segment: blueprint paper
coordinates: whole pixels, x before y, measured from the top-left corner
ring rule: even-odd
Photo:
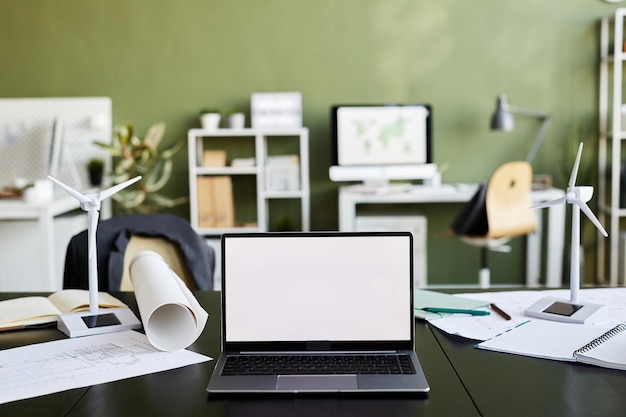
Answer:
[[[59,340],[0,351],[0,404],[12,401],[34,397],[128,378],[182,367],[211,360],[212,358],[186,350],[181,350],[174,352],[165,352],[157,349],[148,341],[145,335],[134,331],[121,332]]]
[[[429,323],[447,333],[456,335],[475,340],[486,341],[531,319],[524,315],[524,310],[542,297],[554,297],[569,300],[570,296],[570,290],[557,289],[559,290],[535,290],[488,292],[457,294],[463,297],[487,301],[495,304],[511,316],[512,320],[506,320],[496,314],[491,314],[487,316],[472,316],[450,315],[444,317],[429,319]],[[600,324],[613,325],[626,322],[626,288],[587,288],[579,291],[580,303],[591,303],[605,305],[608,311],[607,316],[601,316],[590,324]]]
[[[139,310],[147,337],[154,346],[165,351],[173,351],[187,348],[200,336],[205,327],[209,315],[201,306],[182,280],[168,265],[162,257],[154,251],[140,251],[130,264],[130,274]]]

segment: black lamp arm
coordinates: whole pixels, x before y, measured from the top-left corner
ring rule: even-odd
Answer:
[[[537,118],[543,120],[542,124],[526,158],[526,162],[530,164],[533,160],[542,142],[546,132],[551,122],[551,115],[522,108],[515,107],[507,104],[505,104],[505,109],[513,113],[527,116]]]

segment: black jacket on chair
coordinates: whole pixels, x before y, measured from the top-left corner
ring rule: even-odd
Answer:
[[[98,282],[100,291],[114,291],[119,290],[123,274],[124,254],[131,237],[135,235],[166,238],[178,246],[183,256],[190,274],[199,290],[211,290],[213,286],[213,276],[215,265],[215,257],[213,249],[193,229],[187,221],[177,216],[166,214],[138,214],[114,217],[98,224],[97,234]],[[88,236],[86,230],[74,236],[68,245],[65,262],[63,287],[67,289],[71,288],[88,289]]]

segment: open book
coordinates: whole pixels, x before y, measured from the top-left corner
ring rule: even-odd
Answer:
[[[39,296],[32,296],[22,297],[10,300],[0,301],[0,331],[21,328],[29,326],[42,325],[56,322],[59,315],[69,313],[89,310],[89,292],[85,290],[70,289],[56,292],[47,297]],[[99,306],[103,308],[108,307],[127,307],[124,303],[107,293],[99,292]]]
[[[614,369],[626,370],[626,324],[613,325],[586,325],[565,323],[541,320],[532,320],[500,335],[479,344],[475,347],[488,350],[554,360],[578,362]]]

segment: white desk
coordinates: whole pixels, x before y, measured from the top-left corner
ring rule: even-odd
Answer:
[[[80,208],[79,201],[66,194],[55,193],[55,198],[52,202],[44,203],[27,203],[22,200],[0,199],[0,221],[14,221],[25,220],[36,221],[38,233],[37,246],[32,248],[31,253],[24,253],[20,262],[39,262],[39,277],[44,277],[44,286],[34,290],[45,291],[55,291],[60,289],[55,272],[57,271],[55,259],[54,218]],[[3,242],[9,242],[18,236],[2,236]],[[4,289],[7,286],[0,282],[0,288]],[[25,289],[31,289],[27,284]]]
[[[395,193],[371,193],[355,192],[353,187],[341,187],[339,193],[339,231],[355,231],[357,205],[374,204],[405,204],[438,203],[463,203],[469,201],[477,189],[477,185],[455,185],[446,184],[436,187],[419,185],[411,187],[408,191]],[[548,210],[548,218],[545,285],[549,287],[560,287],[562,283],[562,266],[564,249],[565,217],[565,204],[552,206]],[[540,286],[543,224],[542,216],[538,216],[538,222],[536,230],[527,236],[526,285],[530,287]],[[563,190],[551,188],[546,190],[532,191],[532,199],[535,204],[562,197],[566,194]]]

